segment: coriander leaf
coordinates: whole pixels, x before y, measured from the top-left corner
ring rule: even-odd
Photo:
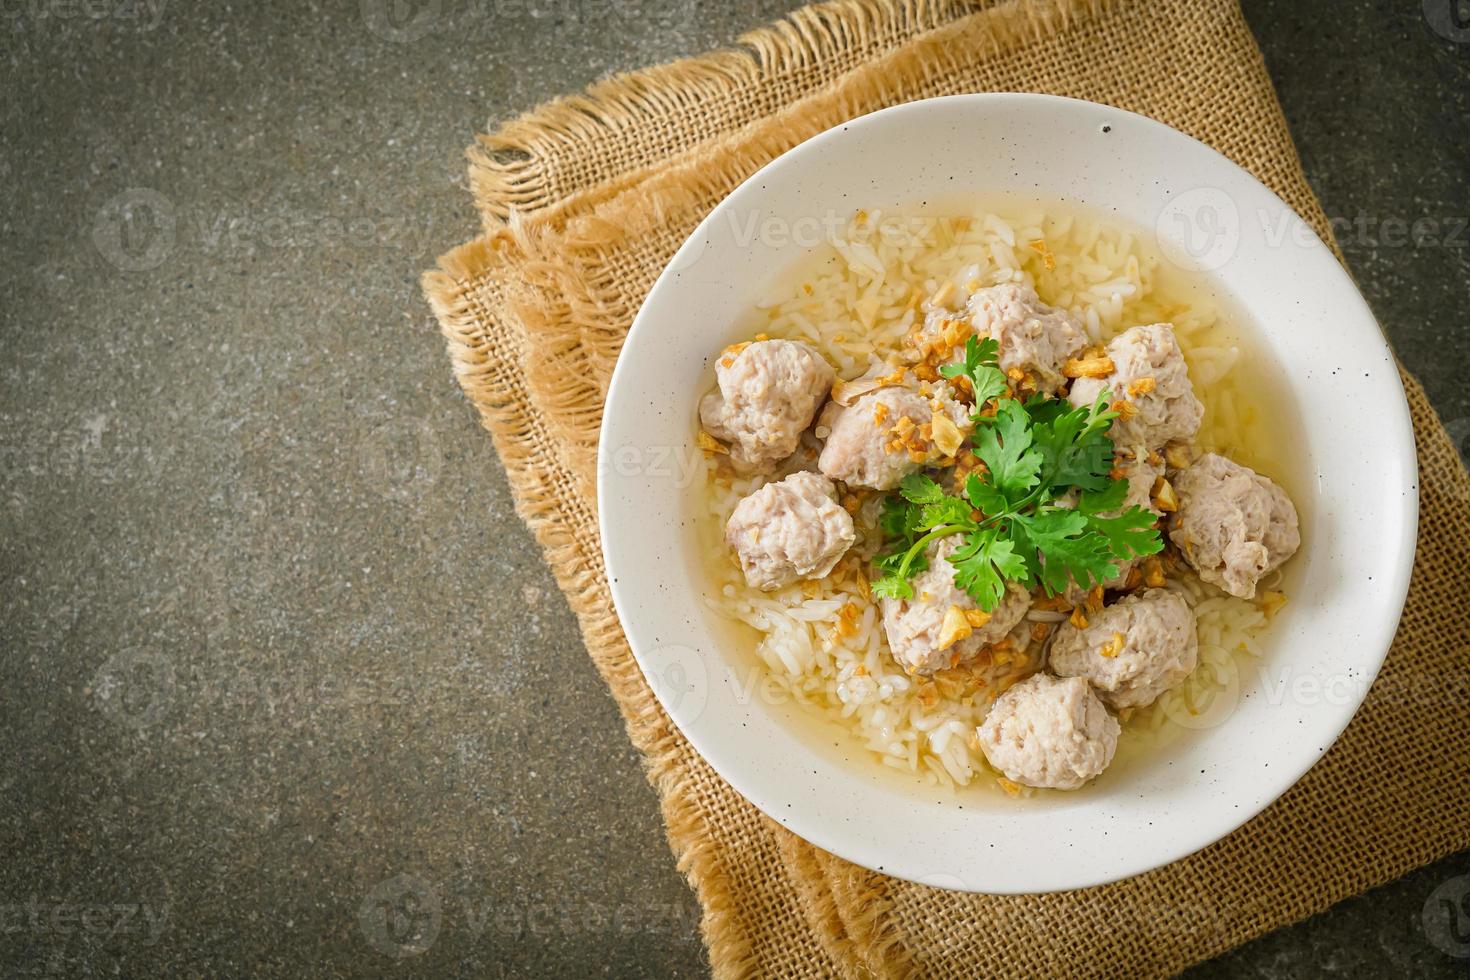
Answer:
[[[1060,411],[1035,405],[1035,399],[1028,404],[1028,415],[1032,418],[1033,438],[1045,461],[1042,480],[1051,488],[1051,497],[1059,497],[1066,488],[1075,487],[1088,491],[1104,491],[1109,485],[1114,448],[1108,433],[1116,413],[1106,408],[1105,391],[1094,405]]]
[[[944,490],[937,482],[922,473],[916,472],[905,477],[900,484],[900,492],[904,499],[917,504],[934,504],[945,498]]]
[[[940,501],[923,506],[921,517],[923,524],[927,527],[938,527],[948,525],[973,525],[971,513],[972,509],[968,502],[956,497],[944,496]]]
[[[947,525],[929,528],[923,525],[901,541],[898,547],[874,559],[874,565],[883,574],[878,581],[882,583],[880,594],[901,598],[911,598],[912,588],[908,580],[914,575],[927,569],[928,563],[926,548],[931,542],[974,526],[968,519],[968,508],[965,508],[966,524],[962,527]],[[916,505],[909,505],[917,510]]]
[[[1006,399],[999,403],[994,425],[977,428],[975,435],[976,453],[989,469],[989,481],[1013,504],[1021,500],[1039,482],[1043,458],[1042,453],[1032,449],[1033,439],[1028,416],[1023,406],[1014,400]]]
[[[1054,595],[1064,592],[1073,581],[1084,588],[1089,588],[1117,574],[1108,537],[1088,528],[1088,518],[1073,510],[1051,509],[1039,511],[1032,515],[1017,515],[1014,520],[1024,527],[1044,559],[1040,568],[1040,579],[1049,592]]]
[[[870,592],[875,596],[902,600],[912,598],[913,588],[909,581],[895,574],[886,574],[875,579],[870,582]]]
[[[976,473],[971,473],[966,481],[965,492],[969,502],[987,516],[996,516],[1004,513],[1010,507],[1002,492],[987,483]]]
[[[915,535],[922,532],[922,521],[921,508],[904,500],[900,496],[890,495],[884,498],[879,518],[879,525],[886,537],[908,540]]]
[[[1039,547],[1044,551],[1048,542],[1076,535],[1085,532],[1087,525],[1087,518],[1073,509],[1047,508],[1031,514],[1014,514],[1014,520],[1023,524]]]
[[[1089,528],[1105,537],[1111,554],[1120,559],[1126,559],[1154,554],[1163,550],[1163,542],[1160,533],[1154,526],[1156,515],[1140,506],[1135,505],[1123,514],[1113,517],[1091,514],[1086,517]]]
[[[1008,389],[1005,374],[999,370],[997,361],[998,341],[988,337],[982,340],[973,335],[966,340],[965,358],[963,362],[942,365],[939,369],[941,376],[950,379],[964,376],[970,380],[977,412],[989,401],[1006,393]]]
[[[1025,561],[1016,553],[1012,542],[1002,537],[1000,528],[992,527],[969,534],[965,542],[947,559],[955,570],[954,581],[962,589],[986,612],[993,612],[1005,593],[1007,580],[1019,579],[1025,572]]]
[[[1024,402],[1024,406],[1031,420],[1033,425],[1042,425],[1051,424],[1056,418],[1070,410],[1070,404],[1062,399],[1038,394],[1032,396]]]
[[[1040,578],[1041,570],[1038,546],[1024,523],[1016,519],[1016,515],[1013,515],[1005,522],[1009,537],[1024,564],[1024,575],[1018,579],[1030,589]]]
[[[1086,515],[1106,513],[1119,510],[1123,507],[1129,487],[1128,480],[1112,480],[1105,490],[1085,492],[1081,494],[1077,507],[1078,511]]]

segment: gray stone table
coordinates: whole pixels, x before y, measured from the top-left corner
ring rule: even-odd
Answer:
[[[416,277],[475,228],[461,154],[474,130],[609,73],[717,46],[788,8],[786,1],[443,0],[454,28],[401,44],[375,29],[389,0],[186,4],[175,0],[3,0],[0,4],[0,865],[0,973],[7,975],[697,976],[706,972],[694,903],[667,853],[653,793],[536,548],[514,513],[497,458],[452,377]],[[1445,11],[1433,30],[1418,1],[1247,0],[1312,181],[1343,228],[1347,258],[1396,345],[1460,438],[1470,434],[1466,213],[1470,213],[1470,48]],[[1470,940],[1470,907],[1441,905],[1470,887],[1470,854],[1459,854],[1196,969],[1196,975],[1457,975],[1470,961],[1424,918],[1453,914]],[[373,911],[385,897],[435,928],[398,947]],[[148,236],[118,220],[124,204],[169,220]],[[1401,229],[1424,217],[1436,224],[1412,242]]]

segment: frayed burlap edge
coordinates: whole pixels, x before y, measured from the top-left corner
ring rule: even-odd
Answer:
[[[683,135],[695,128],[707,138],[722,136],[790,102],[797,93],[918,35],[999,0],[914,0],[908,4],[880,0],[836,0],[799,9],[780,22],[749,32],[739,39],[740,47],[618,75],[591,86],[586,92],[558,98],[479,136],[468,152],[470,185],[487,234],[505,225],[513,211],[525,216],[552,209],[565,213],[579,209],[585,189],[623,189],[634,184],[675,155],[692,149]],[[622,141],[619,137],[633,129],[667,135],[665,140]],[[587,148],[596,148],[589,162]]]

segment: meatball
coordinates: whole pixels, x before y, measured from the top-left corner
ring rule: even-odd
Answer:
[[[882,601],[883,624],[894,659],[911,673],[927,674],[974,658],[984,646],[998,642],[1020,623],[1032,603],[1029,591],[1012,582],[994,610],[986,615],[954,581],[954,569],[947,559],[960,545],[958,537],[952,536],[930,543],[925,553],[929,567],[912,578],[913,598],[906,600],[885,597]]]
[[[1112,437],[1116,446],[1156,449],[1173,440],[1190,440],[1199,431],[1204,407],[1194,394],[1183,355],[1169,323],[1130,328],[1108,344],[1107,355],[1112,363],[1112,371],[1103,378],[1081,377],[1074,382],[1068,396],[1073,405],[1092,405],[1105,388],[1113,401],[1123,400],[1127,405],[1112,426]]]
[[[1109,512],[1102,516],[1116,517],[1137,505],[1157,515],[1163,513],[1153,500],[1153,490],[1158,480],[1166,472],[1163,457],[1150,453],[1134,453],[1124,450],[1114,455],[1112,478],[1127,480],[1128,486],[1123,504],[1118,510]],[[1076,507],[1078,492],[1075,488],[1056,500],[1058,506],[1069,508]]]
[[[1116,454],[1114,477],[1127,480],[1128,486],[1123,505],[1120,510],[1105,516],[1117,516],[1137,506],[1158,515],[1163,513],[1154,501],[1153,491],[1160,477],[1164,476],[1165,466],[1163,458],[1154,453],[1143,453],[1131,454],[1125,451]]]
[[[708,433],[729,446],[731,460],[739,471],[747,473],[768,473],[795,450],[803,430],[807,429],[835,379],[834,369],[815,349],[802,342],[779,340],[758,341],[728,349],[721,357],[716,370],[718,390],[707,395],[700,404],[701,422]]]
[[[1030,286],[1019,284],[1005,284],[977,291],[969,297],[967,308],[976,336],[992,338],[998,342],[998,365],[1005,372],[1019,371],[1035,377],[1037,391],[1053,394],[1066,382],[1060,368],[1086,345],[1087,335],[1080,321],[1070,313],[1044,304]]]
[[[1016,783],[1038,788],[1076,789],[1098,775],[1113,761],[1121,728],[1086,682],[1078,677],[1061,678],[1038,673],[1010,688],[997,699],[977,731],[980,746],[991,766]]]
[[[895,488],[904,477],[929,463],[956,453],[973,427],[968,408],[950,396],[945,387],[929,393],[908,387],[892,386],[870,391],[845,408],[833,402],[823,414],[821,425],[830,429],[817,465],[822,473],[849,485],[884,490]]]
[[[855,541],[854,525],[850,514],[836,503],[836,489],[828,478],[809,472],[797,472],[778,482],[769,483],[738,502],[726,526],[725,539],[737,555],[749,585],[767,592],[799,580],[826,576]]]
[[[1050,647],[1049,666],[1058,676],[1083,678],[1091,684],[1105,703],[1116,709],[1145,706],[1189,676],[1198,662],[1198,644],[1194,614],[1182,596],[1164,589],[1151,589],[1141,594],[1129,596],[1090,616],[1086,628],[1079,629],[1069,621],[1060,626]]]
[[[1067,382],[1061,371],[1063,364],[1086,344],[1087,336],[1079,320],[1071,314],[1044,304],[1031,287],[1019,284],[1006,284],[975,291],[969,298],[965,310],[957,312],[942,306],[930,307],[916,342],[922,354],[937,353],[941,359],[962,362],[967,337],[993,338],[998,344],[997,360],[1001,369],[1023,379],[1029,375],[1033,389],[1052,395]]]
[[[1218,454],[1206,453],[1188,468],[1178,471],[1172,482],[1180,506],[1171,523],[1169,536],[1201,578],[1240,598],[1253,598],[1258,580],[1288,560],[1301,546],[1297,511],[1285,492],[1271,480]]]

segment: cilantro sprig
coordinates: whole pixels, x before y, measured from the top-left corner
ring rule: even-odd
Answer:
[[[1152,512],[1136,505],[1123,511],[1128,482],[1110,478],[1114,450],[1109,428],[1118,414],[1109,408],[1105,390],[1091,406],[1074,407],[1061,399],[1036,397],[1023,402],[1010,397],[1004,374],[998,369],[996,342],[969,338],[963,361],[940,368],[944,378],[967,377],[975,394],[973,452],[985,466],[968,475],[960,495],[953,495],[925,473],[910,474],[885,502],[879,523],[889,547],[875,561],[880,574],[871,586],[877,595],[912,599],[912,577],[927,568],[926,550],[932,542],[957,535],[962,539],[948,559],[955,570],[955,582],[985,611],[994,610],[1011,581],[1059,595],[1073,583],[1089,589],[1118,575],[1118,562],[1159,552],[1164,547]]]

